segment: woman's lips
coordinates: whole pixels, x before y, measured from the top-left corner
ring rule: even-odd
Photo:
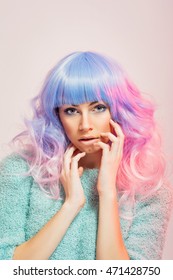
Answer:
[[[89,139],[82,139],[78,140],[81,141],[79,142],[86,145],[90,145],[94,143],[99,141],[99,138],[93,138]]]

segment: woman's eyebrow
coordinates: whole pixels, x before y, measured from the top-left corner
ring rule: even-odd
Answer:
[[[92,102],[88,105],[90,106],[94,104],[98,103],[98,101],[93,101],[95,102]],[[77,107],[80,105],[71,104],[72,106]]]

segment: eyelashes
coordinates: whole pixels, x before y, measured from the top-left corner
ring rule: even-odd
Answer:
[[[94,107],[95,110],[99,112],[103,112],[108,108],[106,106],[102,104],[98,104],[98,105]]]
[[[103,112],[108,109],[107,108],[106,106],[102,104],[97,104],[99,105],[93,106],[95,107],[91,110],[97,113]],[[66,108],[64,111],[65,114],[70,115],[74,115],[80,112],[75,108],[73,107],[68,107],[70,108]]]
[[[64,111],[64,113],[68,115],[72,115],[76,114],[77,110],[75,108],[69,107],[71,108],[66,108]]]

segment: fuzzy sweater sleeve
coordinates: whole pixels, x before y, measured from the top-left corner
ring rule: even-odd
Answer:
[[[171,189],[166,186],[162,186],[155,194],[144,200],[139,200],[136,205],[135,210],[135,215],[133,220],[131,226],[128,237],[126,241],[126,247],[129,253],[130,259],[142,260],[146,259],[150,260],[154,260],[161,259],[165,241],[166,232],[171,212],[173,205],[173,194]]]
[[[25,161],[20,157],[16,155],[11,155],[3,160],[0,164],[0,259],[3,260],[12,259],[15,248],[19,245],[25,242],[25,227],[27,212],[29,205],[29,197],[30,189],[32,182],[32,177],[21,175],[27,172],[28,167]]]

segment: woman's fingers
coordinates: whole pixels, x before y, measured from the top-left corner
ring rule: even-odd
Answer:
[[[122,147],[121,142],[121,141],[120,137],[116,137],[116,136],[109,132],[105,133],[101,133],[101,136],[104,137],[108,138],[111,142],[110,149],[111,154],[115,156],[118,152],[119,148],[121,148]]]
[[[78,170],[78,163],[81,158],[85,156],[86,153],[85,152],[81,153],[81,152],[76,155],[74,155],[76,150],[78,149],[72,144],[70,144],[67,149],[65,153],[64,154],[63,168],[63,172],[65,172],[68,176],[70,173],[70,171],[77,172]],[[78,174],[82,174],[82,170],[80,170],[81,172],[79,173],[78,171]]]
[[[116,133],[117,137],[124,138],[124,135],[120,125],[112,120],[113,119],[110,119],[110,123],[114,129],[114,130]]]
[[[114,122],[111,120],[110,121],[110,122],[114,128],[115,131],[117,136],[118,142],[119,140],[118,147],[118,153],[119,157],[121,157],[123,152],[124,140],[125,136],[124,138],[124,134],[122,130],[120,125],[119,124]],[[114,145],[113,148],[114,150]]]
[[[108,151],[109,153],[110,149],[109,145],[102,142],[98,142],[93,144],[96,146],[99,146],[103,151],[103,157]]]
[[[111,143],[111,145],[106,144],[103,142],[98,142],[95,144],[97,147],[97,143],[103,151],[103,154],[108,153],[106,152],[110,151],[110,156],[117,159],[121,157],[122,155],[124,140],[124,135],[122,130],[120,126],[112,120],[110,120],[110,122],[115,132],[116,136],[112,133],[111,132],[107,132],[101,133],[101,136],[104,140],[104,138],[110,141]]]
[[[68,147],[64,155],[64,167],[67,173],[71,170],[70,169],[71,159],[74,152],[77,148],[76,147],[71,145],[71,146]]]
[[[81,177],[83,173],[84,169],[83,167],[79,167],[78,169],[79,177]]]
[[[87,153],[83,152],[81,153],[80,153],[75,156],[71,159],[71,170],[73,171],[77,171],[78,169],[78,163],[80,159],[86,155],[86,154]]]
[[[116,134],[117,135],[113,137],[116,137],[113,139],[116,139],[114,142],[112,137],[112,149],[110,149],[114,152],[118,152],[117,151],[121,153],[123,148],[124,142],[124,134],[122,130],[120,125],[112,120],[110,120],[110,124],[111,124]]]
[[[74,156],[75,152],[78,149],[75,146],[71,145],[66,149],[66,152],[64,154],[63,165],[60,177],[60,180],[70,180],[71,177],[74,173],[77,174],[78,168],[78,162],[82,156],[83,157],[85,154],[86,153],[81,153]],[[80,170],[81,175],[82,174],[82,170]],[[79,171],[78,174],[79,176]]]
[[[100,134],[103,138],[107,138],[111,141],[113,142],[117,141],[117,137],[110,132],[105,132],[107,133],[100,133]]]
[[[81,153],[72,143],[71,145],[69,145],[65,153],[64,152],[64,157],[62,171],[60,177],[61,185],[62,183],[65,192],[66,200],[67,200],[74,205],[80,210],[84,205],[85,203],[85,197],[83,189],[81,184],[80,177],[82,175],[83,171],[83,167],[78,167],[78,163],[81,157],[82,158],[86,154],[85,152]]]

